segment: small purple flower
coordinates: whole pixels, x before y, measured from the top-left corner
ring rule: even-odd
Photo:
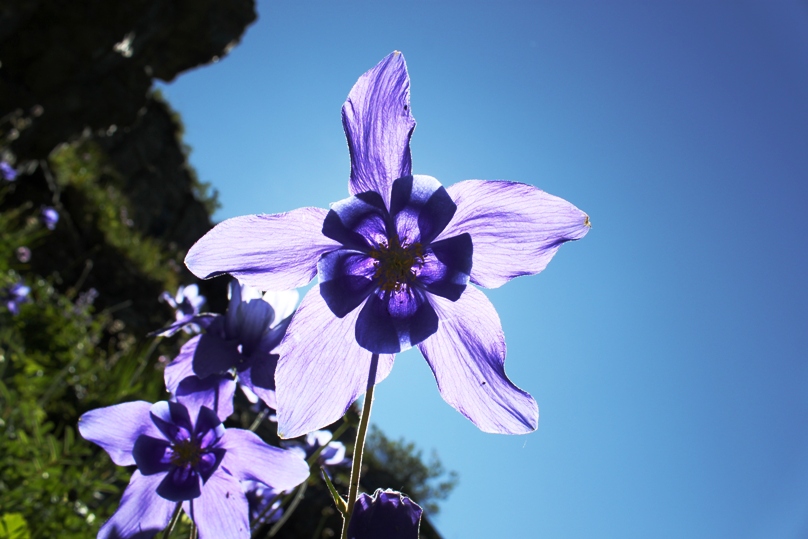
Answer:
[[[49,230],[54,230],[59,220],[59,215],[58,211],[54,207],[46,206],[42,208],[40,215],[43,223]]]
[[[182,503],[184,511],[197,525],[200,539],[227,537],[250,538],[248,502],[241,481],[257,481],[277,489],[290,489],[307,479],[309,473],[307,463],[294,453],[267,445],[253,432],[237,429],[226,429],[212,410],[201,407],[194,422],[188,410],[181,402],[159,402],[152,405],[142,400],[93,410],[82,415],[79,421],[79,431],[84,438],[101,446],[118,466],[137,466],[124,493],[118,510],[100,529],[98,539],[150,538],[167,525],[176,503]]]
[[[230,289],[230,302],[225,316],[213,314],[206,315],[205,332],[190,339],[181,349],[180,353],[165,369],[166,388],[172,393],[189,396],[192,392],[199,399],[206,399],[204,405],[212,408],[210,398],[218,394],[218,411],[223,418],[232,413],[232,392],[227,381],[233,379],[231,373],[237,375],[238,383],[245,387],[272,408],[276,406],[274,373],[278,357],[273,351],[283,338],[298,298],[297,291],[269,292],[263,295],[255,289],[232,282]],[[213,393],[204,389],[206,383],[212,388],[219,388],[219,393]]]
[[[199,333],[200,329],[199,323],[199,315],[201,307],[205,304],[206,300],[205,296],[199,294],[198,285],[193,284],[185,286],[180,286],[175,297],[166,291],[161,294],[160,300],[169,304],[175,311],[175,322],[155,334],[162,336],[171,336],[181,329],[187,333]]]
[[[19,314],[21,304],[30,302],[30,288],[20,282],[18,282],[6,288],[0,295],[1,300],[5,305],[8,310],[14,315]]]
[[[504,372],[505,340],[495,308],[477,286],[495,288],[516,277],[541,272],[564,242],[582,238],[589,230],[589,217],[570,203],[527,184],[504,181],[464,181],[444,189],[435,178],[411,174],[410,138],[415,126],[409,104],[409,78],[403,56],[396,51],[358,79],[341,111],[351,159],[350,198],[334,203],[329,210],[305,208],[282,214],[235,217],[218,224],[192,247],[185,260],[190,270],[202,279],[228,272],[243,282],[262,289],[284,289],[306,285],[316,273],[320,282],[306,294],[280,348],[276,377],[280,436],[293,438],[329,424],[340,417],[369,384],[381,382],[389,373],[396,353],[417,345],[432,369],[442,398],[486,432],[518,434],[537,429],[539,411],[534,399],[511,382]],[[380,355],[377,365],[371,367],[371,352]]]
[[[11,182],[16,180],[18,173],[9,163],[5,161],[0,161],[0,176],[5,180]]]
[[[348,539],[418,539],[422,509],[409,498],[396,491],[377,489],[372,496],[363,493],[358,496],[348,529]]]
[[[317,451],[321,448],[323,448],[318,457],[318,464],[327,469],[333,466],[345,466],[350,464],[351,460],[346,458],[346,449],[343,443],[332,439],[333,435],[329,430],[318,430],[307,434],[304,442],[293,441],[287,442],[282,442],[283,447],[299,451],[307,461]]]
[[[15,253],[18,260],[22,263],[28,263],[31,259],[31,254],[32,256],[31,250],[25,246],[21,246],[16,249]]]

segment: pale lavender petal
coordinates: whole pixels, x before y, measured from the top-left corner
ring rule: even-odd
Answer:
[[[83,438],[100,446],[109,454],[113,462],[120,466],[128,466],[136,464],[131,452],[139,435],[145,434],[156,437],[161,437],[160,433],[155,426],[149,414],[152,404],[144,401],[135,401],[93,410],[85,413],[79,418],[78,427],[80,433]]]
[[[216,471],[205,484],[200,497],[183,504],[184,510],[195,523],[198,529],[198,539],[249,539],[250,535],[248,502],[239,482],[236,478],[221,471]]]
[[[176,503],[163,498],[156,493],[157,488],[162,479],[162,475],[144,476],[136,469],[132,474],[129,484],[124,492],[118,509],[106,523],[99,529],[98,539],[150,539],[167,526]]]
[[[386,291],[379,290],[371,295],[359,313],[355,330],[356,340],[361,347],[376,353],[396,353],[404,351],[421,342],[438,330],[438,318],[429,301],[427,293],[415,287],[404,287],[400,290]]]
[[[474,249],[471,282],[484,287],[495,289],[514,277],[538,273],[544,269],[561,245],[567,241],[581,239],[590,229],[588,216],[569,202],[540,190],[533,186],[517,182],[469,180],[457,183],[446,189],[459,208],[453,219],[438,238],[445,238],[467,232],[471,234]]]
[[[340,418],[359,395],[365,392],[370,375],[371,359],[372,354],[358,345],[355,338],[355,326],[359,308],[341,319],[333,314],[320,295],[319,287],[315,286],[307,293],[292,320],[284,340],[276,351],[280,356],[275,376],[278,411],[278,430],[280,438],[294,438],[326,426]],[[394,355],[380,355],[374,383],[379,383],[389,374],[394,359]]]
[[[286,290],[282,291],[268,291],[264,293],[263,300],[269,303],[272,307],[275,313],[275,318],[273,322],[273,327],[278,325],[282,321],[292,315],[300,299],[299,294],[297,290]]]
[[[236,217],[220,223],[199,240],[190,250],[184,261],[193,274],[201,278],[208,278],[228,272],[242,282],[262,290],[284,290],[302,286],[310,282],[316,272],[316,263],[321,255],[338,247],[337,243],[322,235],[322,227],[327,211],[319,208],[301,208],[287,213]]]
[[[351,175],[349,190],[351,194],[373,191],[380,193],[389,206],[390,188],[395,179],[411,174],[410,138],[416,123],[410,112],[410,97],[409,78],[404,57],[400,52],[395,51],[370,70],[361,76],[352,89],[342,109],[343,124],[348,142],[351,160]]]
[[[393,184],[390,205],[390,214],[394,222],[401,244],[412,244],[417,242],[425,245],[431,242],[446,226],[450,221],[456,210],[456,206],[443,186],[433,177],[422,175],[415,175],[396,179]]]
[[[176,358],[167,365],[164,371],[164,379],[166,388],[170,393],[175,394],[180,383],[186,378],[191,376],[195,376],[193,369],[193,356],[200,339],[202,335],[197,335],[188,340],[182,347]]]
[[[277,490],[288,490],[298,485],[307,479],[309,475],[309,467],[305,460],[299,453],[274,447],[267,444],[253,432],[240,429],[227,429],[220,441],[219,446],[227,450],[221,465],[239,480],[253,480],[258,481]]]
[[[479,428],[485,432],[509,434],[522,434],[536,430],[538,423],[538,406],[533,398],[510,382],[504,371],[506,348],[499,318],[493,306],[481,291],[470,285],[456,303],[433,295],[432,300],[441,322],[437,333],[419,345],[420,349],[433,371],[442,397],[448,403],[468,418]]]

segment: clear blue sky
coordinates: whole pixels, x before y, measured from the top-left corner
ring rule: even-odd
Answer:
[[[349,159],[340,121],[340,107],[356,78],[396,48],[405,54],[412,81],[412,109],[418,124],[412,142],[413,172],[435,176],[446,185],[469,178],[525,181],[571,201],[591,216],[594,227],[583,241],[565,245],[543,274],[518,279],[488,294],[501,316],[508,344],[507,371],[514,382],[537,398],[541,415],[538,432],[518,437],[484,434],[440,399],[429,369],[416,350],[399,356],[390,378],[379,386],[372,420],[392,437],[405,436],[461,473],[461,482],[436,521],[446,539],[505,538],[799,538],[808,536],[808,248],[804,233],[808,203],[808,3],[795,1],[491,2],[352,0],[311,2],[258,1],[259,19],[229,56],[218,63],[182,76],[163,91],[182,116],[198,175],[218,188],[223,206],[216,219],[252,213],[273,213],[311,205],[323,207],[347,196]]]

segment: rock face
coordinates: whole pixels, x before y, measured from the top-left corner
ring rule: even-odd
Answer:
[[[10,148],[20,160],[44,158],[59,143],[70,140],[87,128],[95,130],[129,126],[134,123],[140,110],[146,105],[147,95],[154,78],[169,81],[182,71],[217,60],[238,42],[246,27],[257,18],[253,0],[5,0],[0,5],[0,119],[20,124],[10,140]]]

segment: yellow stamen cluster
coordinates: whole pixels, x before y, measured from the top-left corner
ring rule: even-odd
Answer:
[[[375,270],[374,277],[382,290],[399,292],[406,285],[413,281],[416,276],[414,268],[422,268],[424,264],[424,251],[421,243],[406,244],[406,240],[400,243],[397,238],[392,238],[390,243],[382,242],[378,249],[371,250],[369,254],[375,260],[374,264]]]
[[[174,453],[171,458],[171,463],[176,466],[183,466],[187,465],[196,466],[200,461],[202,454],[202,450],[198,443],[191,440],[181,440],[173,445]]]

